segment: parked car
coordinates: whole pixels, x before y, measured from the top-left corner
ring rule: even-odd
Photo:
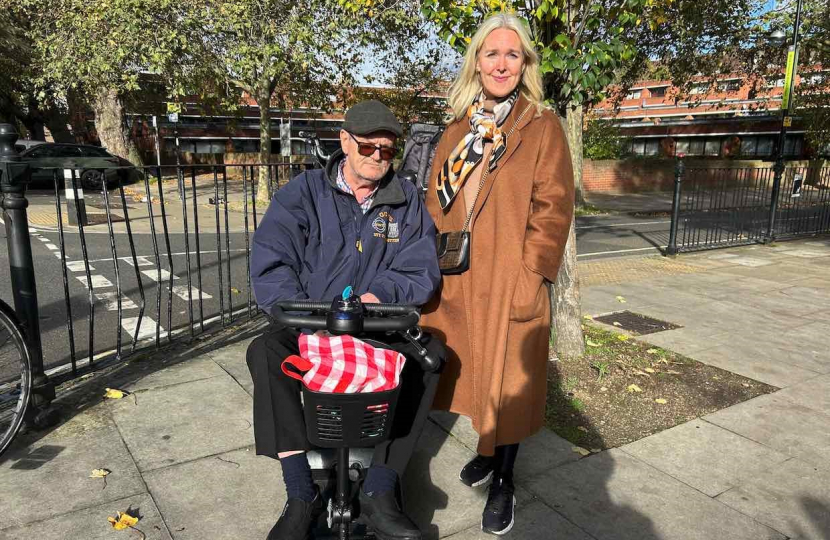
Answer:
[[[29,149],[39,145],[46,144],[46,141],[24,139],[20,139],[15,142],[15,149],[19,154]]]
[[[53,186],[53,177],[55,169],[73,169],[78,171],[79,184],[83,189],[98,190],[102,189],[102,171],[106,172],[107,187],[117,186],[120,173],[124,183],[131,183],[141,178],[141,174],[137,169],[124,170],[119,173],[117,167],[133,167],[128,160],[113,155],[100,147],[89,145],[54,143],[43,143],[28,149],[21,154],[21,158],[29,163],[32,170],[32,183],[36,186],[42,185]],[[62,180],[63,171],[58,173]]]

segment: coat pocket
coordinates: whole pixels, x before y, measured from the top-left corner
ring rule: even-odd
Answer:
[[[517,283],[512,300],[509,320],[518,322],[527,321],[540,317],[544,314],[545,302],[545,297],[548,288],[544,286],[544,277],[530,270],[522,263],[517,279]]]

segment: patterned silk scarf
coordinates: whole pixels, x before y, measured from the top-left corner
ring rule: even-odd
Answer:
[[[506,100],[495,105],[492,116],[485,114],[483,93],[479,94],[469,108],[467,114],[470,125],[470,131],[452,151],[439,172],[437,183],[437,195],[442,209],[446,209],[460,190],[468,176],[483,158],[485,141],[492,141],[492,150],[489,161],[490,172],[495,168],[499,159],[506,150],[506,138],[500,127],[507,118],[518,97],[518,87]]]

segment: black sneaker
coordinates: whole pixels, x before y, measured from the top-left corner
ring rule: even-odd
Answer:
[[[466,485],[472,487],[477,487],[486,484],[493,476],[495,458],[481,455],[478,455],[463,467],[458,478]]]
[[[267,540],[308,540],[312,526],[323,510],[323,503],[319,488],[315,487],[316,493],[315,498],[310,503],[298,498],[288,498],[279,519],[267,536]]]
[[[511,478],[506,478],[496,477],[490,486],[487,500],[482,517],[482,531],[490,534],[501,535],[507,534],[512,528],[514,524],[514,513],[516,502],[514,493],[515,489]]]
[[[422,534],[416,525],[403,513],[398,504],[394,491],[372,495],[368,495],[361,489],[359,493],[360,513],[359,520],[365,523],[373,530],[376,537],[380,540],[422,540]]]

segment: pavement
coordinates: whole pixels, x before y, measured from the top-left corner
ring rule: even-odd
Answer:
[[[830,540],[830,238],[821,238],[685,255],[672,260],[656,257],[580,262],[584,280],[581,293],[584,314],[595,315],[626,309],[674,323],[683,327],[637,338],[781,389],[614,449],[584,456],[572,444],[545,430],[524,443],[517,465],[517,525],[506,538],[585,540]],[[141,538],[137,530],[114,531],[106,518],[129,509],[141,518],[136,526],[147,539],[264,538],[282,509],[285,497],[278,462],[254,455],[250,383],[244,351],[263,323],[255,321],[252,326],[237,326],[158,353],[149,353],[61,388],[59,403],[67,420],[52,430],[22,434],[0,461],[0,539]],[[436,412],[428,423],[404,480],[408,511],[430,538],[485,539],[478,524],[487,492],[468,488],[457,480],[458,471],[474,454],[476,436],[466,418]],[[101,399],[105,387],[126,389],[133,393],[120,400]],[[105,481],[89,474],[100,467],[111,471]]]

